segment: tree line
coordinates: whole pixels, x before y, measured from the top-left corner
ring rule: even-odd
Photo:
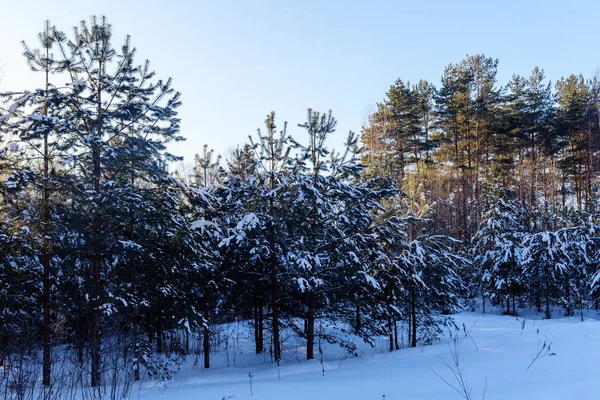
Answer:
[[[552,305],[564,306],[566,315],[573,315],[574,309],[597,308],[598,258],[598,167],[600,158],[600,83],[596,77],[589,79],[573,74],[553,84],[546,79],[542,69],[535,67],[529,77],[515,75],[503,86],[496,81],[498,60],[481,55],[473,55],[445,68],[438,87],[424,79],[413,85],[398,78],[390,87],[362,130],[363,151],[362,158],[368,175],[394,178],[411,196],[416,181],[421,187],[423,199],[432,208],[431,219],[437,231],[462,241],[454,249],[472,263],[461,275],[469,299],[479,298],[484,309],[487,300],[502,306],[506,313],[517,315],[518,307],[533,306],[550,318]]]
[[[445,69],[440,88],[423,81],[414,86],[397,80],[358,137],[350,132],[341,152],[331,150],[327,144],[337,125],[333,114],[308,110],[306,121],[295,127],[299,134],[289,135],[287,123],[277,126],[274,112],[266,115],[265,126],[223,160],[204,147],[190,168],[169,172],[182,159],[166,151],[168,142],[183,140],[177,110],[182,102],[170,79],[158,79],[147,61],[138,65],[129,36],[118,48],[106,18],[91,18],[67,34],[47,22],[36,47],[24,46],[26,63],[39,74],[42,88],[2,94],[0,125],[3,147],[0,156],[0,361],[5,369],[0,388],[20,398],[37,383],[37,373],[25,377],[13,366],[28,363],[39,373],[43,392],[57,394],[66,381],[116,398],[127,395],[133,381],[149,376],[168,378],[172,357],[201,356],[203,368],[211,368],[211,354],[221,346],[219,326],[237,320],[249,320],[257,354],[268,354],[273,363],[284,361],[286,331],[295,333],[306,342],[306,359],[313,359],[320,340],[338,343],[354,352],[348,333],[370,341],[387,336],[390,350],[434,342],[451,320],[445,316],[470,303],[492,301],[514,315],[519,307],[545,305],[549,318],[551,305],[563,305],[568,315],[595,305],[597,245],[595,166],[598,158],[598,123],[597,82],[574,76],[560,81],[554,94],[538,68],[529,79],[515,77],[506,87],[498,88],[495,81],[497,61],[476,55]],[[335,329],[321,330],[322,322]]]

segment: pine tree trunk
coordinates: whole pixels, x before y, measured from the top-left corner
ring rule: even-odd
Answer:
[[[261,350],[262,344],[260,340],[260,332],[259,334],[261,321],[259,319],[259,300],[255,298],[253,308],[254,329],[255,349],[255,353],[257,354],[261,353],[262,349]]]
[[[486,300],[484,292],[482,287],[482,292],[481,296],[482,300],[482,313],[485,314],[486,312]]]
[[[565,288],[566,308],[566,313],[569,317],[573,315],[571,304],[570,279],[568,273],[565,277]]]
[[[153,346],[154,342],[154,331],[152,325],[152,316],[150,316],[149,319],[147,329],[147,333],[148,341],[151,346]]]
[[[258,341],[260,346],[258,350],[262,353],[264,350],[264,322],[263,305],[263,301],[259,299],[258,318]]]
[[[209,317],[209,313],[208,300],[204,299],[204,316],[203,339],[203,348],[204,364],[204,368],[206,369],[210,368],[210,340]]]
[[[190,335],[190,333],[187,329],[185,332],[185,351],[186,355],[190,353],[189,341]]]
[[[95,253],[93,260],[95,289],[94,292],[94,298],[92,308],[92,314],[90,322],[90,327],[91,341],[90,345],[91,349],[91,386],[96,387],[100,385],[101,379],[101,362],[100,355],[101,351],[100,328],[100,314],[98,297],[99,293],[100,267],[100,262],[101,262],[99,253]]]
[[[42,384],[47,387],[51,384],[51,350],[50,313],[50,258],[46,242],[44,246],[44,250],[42,255],[43,275],[43,373]],[[44,195],[47,201],[47,192],[46,189]]]
[[[587,194],[586,205],[586,209],[589,213],[594,211],[592,178],[593,174],[592,168],[593,164],[592,134],[591,123],[592,122],[588,121],[587,134],[587,146],[586,169],[586,188]]]
[[[164,352],[163,339],[163,335],[162,328],[159,321],[157,325],[156,336],[156,345],[157,353],[161,354]]]
[[[141,360],[140,347],[138,341],[138,323],[137,302],[135,302],[132,307],[132,331],[134,354],[134,381],[140,381],[140,358]],[[131,255],[128,261],[129,265],[130,281],[130,290],[132,298],[136,300],[136,276],[135,263],[133,258]],[[133,242],[135,238],[135,230],[134,215],[130,214],[128,230],[129,241]],[[135,173],[132,172],[131,179],[131,186],[132,190],[135,190]],[[134,166],[132,162],[131,167],[133,171]]]
[[[272,330],[273,352],[274,361],[278,364],[281,359],[280,335],[279,330],[279,317],[278,294],[277,270],[275,256],[272,251],[271,258],[271,296],[272,318]]]
[[[51,383],[51,357],[50,306],[50,252],[48,238],[50,221],[49,186],[49,161],[48,131],[45,129],[43,141],[43,193],[42,218],[42,232],[43,236],[42,249],[43,287],[43,372],[42,385],[48,387]],[[45,76],[45,90],[48,91],[49,87],[49,69],[46,65]],[[49,24],[47,21],[46,26],[46,37],[49,37]],[[47,115],[47,102],[43,107],[43,115]],[[49,60],[49,48],[47,45],[46,50],[46,59]]]
[[[137,316],[134,310],[134,314],[132,318],[132,334],[134,354],[134,380],[139,382],[140,378],[140,363],[141,355],[139,342],[138,335],[138,325]]]
[[[90,330],[91,336],[91,348],[92,368],[91,386],[96,387],[100,385],[101,377],[101,360],[100,356],[101,348],[99,299],[101,292],[100,284],[101,270],[101,250],[100,246],[101,226],[100,203],[98,203],[94,218],[94,230],[93,271],[94,299],[92,303],[92,307],[91,326]],[[100,142],[102,139],[103,120],[102,122],[102,88],[103,61],[99,60],[98,72],[97,93],[98,106],[97,107],[97,127],[96,138],[97,142],[93,144],[92,154],[93,174],[93,185],[96,196],[100,195],[101,166]]]
[[[392,319],[390,315],[388,315],[387,320],[388,329],[389,343],[389,350],[390,352],[394,351],[394,343],[393,326]]]
[[[308,295],[307,331],[307,360],[310,360],[314,358],[314,344],[315,324],[316,302],[316,295],[314,291],[310,291]],[[316,191],[317,190],[318,162],[316,137],[316,133],[311,133],[311,144],[312,154],[311,156],[313,168],[312,189]],[[316,257],[316,239],[318,227],[317,228],[318,208],[314,197],[312,202],[311,231],[312,235],[311,240],[311,250],[315,253],[312,255]],[[311,264],[311,273],[316,276],[317,270],[314,260]],[[404,166],[403,155],[401,155],[402,159],[401,165],[402,171]]]
[[[512,298],[512,304],[513,312],[513,316],[517,316],[518,314],[516,310],[516,304],[515,297],[516,297],[513,293]]]
[[[566,173],[564,169],[563,168],[562,175],[562,207],[565,208],[566,206]]]
[[[394,330],[394,341],[395,349],[398,350],[400,349],[399,343],[398,332],[397,320],[394,316],[393,320]]]
[[[535,138],[535,134],[533,131],[531,134],[531,162],[530,197],[530,204],[534,209],[536,203],[535,188],[536,172],[537,174],[536,163],[537,163],[536,156]]]
[[[78,360],[80,367],[83,368],[84,362],[84,342],[85,344],[83,337],[78,338],[77,351]]]
[[[162,354],[164,350],[163,343],[162,321],[162,311],[159,310],[157,318],[155,322],[156,345],[157,353]]]
[[[314,338],[315,316],[316,300],[316,296],[314,292],[310,292],[308,296],[308,301],[307,324],[307,330],[306,334],[307,338],[307,360],[314,359]]]
[[[416,298],[416,294],[414,290],[415,289],[411,289],[411,327],[412,331],[411,338],[411,347],[417,347],[417,321]]]
[[[410,318],[410,314],[407,323],[407,346],[412,343],[412,318]],[[409,315],[410,313],[410,308],[409,310]]]
[[[276,238],[274,222],[275,224],[275,205],[273,195],[269,199],[269,214],[272,220],[270,226],[269,232],[270,256],[270,275],[271,297],[272,319],[272,331],[273,353],[274,361],[279,364],[281,357],[281,350],[279,324],[279,295],[278,278],[277,274],[278,270],[276,254]],[[269,182],[271,191],[275,189],[275,183],[273,175],[271,174]],[[272,139],[269,143],[270,154],[274,155],[274,145]],[[271,164],[271,171],[275,170],[275,166],[272,159]],[[269,135],[273,134],[272,129]]]
[[[547,319],[551,319],[550,304],[550,299],[549,295],[546,295],[545,302],[545,318]]]
[[[77,318],[75,321],[76,325],[75,326],[75,344],[77,352],[77,356],[79,365],[83,370],[84,358],[84,348],[86,340],[85,339],[85,335],[83,327],[81,323],[81,316],[80,318],[81,312],[78,306],[77,309]]]

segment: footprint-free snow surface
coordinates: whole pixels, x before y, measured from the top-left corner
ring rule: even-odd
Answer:
[[[443,364],[443,359],[452,365],[453,340],[449,336],[449,332],[436,344],[419,348],[405,348],[392,352],[386,351],[388,344],[384,339],[377,340],[374,348],[356,340],[360,357],[344,357],[344,351],[334,344],[322,344],[324,363],[320,363],[320,353],[315,351],[317,360],[304,361],[305,351],[301,341],[289,336],[285,344],[285,360],[279,368],[271,363],[267,355],[254,355],[248,328],[241,323],[230,328],[236,338],[228,345],[228,352],[221,352],[212,358],[212,368],[204,370],[189,363],[181,366],[181,370],[165,385],[154,386],[146,382],[143,389],[134,392],[134,396],[145,400],[166,399],[211,399],[300,400],[313,399],[342,400],[459,399],[464,398],[441,379],[458,386],[451,370]],[[600,399],[600,324],[595,315],[588,315],[583,323],[578,317],[543,320],[538,315],[514,317],[473,313],[462,313],[453,317],[460,330],[452,329],[453,336],[458,338],[459,363],[465,381],[472,391],[472,399],[481,399],[485,392],[485,399]],[[539,349],[541,356],[531,364]],[[544,349],[544,341],[550,350]],[[464,327],[470,334],[465,336]]]

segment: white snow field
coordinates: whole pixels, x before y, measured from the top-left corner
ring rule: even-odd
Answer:
[[[357,343],[361,356],[353,358],[344,356],[344,351],[334,344],[323,343],[324,370],[323,376],[318,350],[314,349],[317,360],[303,361],[304,349],[291,336],[286,343],[285,360],[279,369],[264,355],[254,355],[252,339],[241,339],[249,332],[238,327],[238,339],[229,349],[229,367],[227,367],[227,355],[222,353],[213,357],[212,368],[206,370],[186,364],[166,386],[153,386],[147,381],[141,390],[134,389],[133,397],[146,400],[183,399],[213,400],[232,399],[280,400],[313,399],[342,400],[459,399],[464,398],[445,383],[436,373],[453,385],[458,385],[450,369],[442,364],[442,359],[451,362],[452,340],[447,332],[438,344],[417,348],[405,348],[389,353],[386,349],[389,343],[383,339],[378,340],[375,347]],[[600,399],[600,389],[597,385],[600,380],[600,323],[594,313],[590,313],[582,323],[578,317],[543,320],[537,313],[515,317],[466,312],[453,316],[461,331],[452,330],[455,336],[457,332],[460,365],[465,381],[472,390],[472,399],[482,399],[485,389],[485,399]],[[549,352],[544,349],[541,357],[526,370],[545,341],[551,348]],[[470,337],[465,336],[463,325],[470,330]],[[251,388],[249,373],[253,375]]]

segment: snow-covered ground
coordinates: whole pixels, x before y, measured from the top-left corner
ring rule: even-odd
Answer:
[[[344,400],[457,399],[463,398],[439,378],[436,373],[453,385],[457,383],[451,372],[441,361],[451,362],[451,350],[454,346],[448,334],[437,344],[420,348],[408,348],[386,353],[387,343],[381,338],[374,348],[357,342],[361,355],[355,358],[347,357],[337,345],[323,343],[324,375],[317,351],[315,360],[303,362],[304,347],[291,336],[286,343],[285,362],[278,368],[269,361],[267,355],[253,355],[253,342],[246,338],[249,332],[237,326],[237,339],[229,347],[229,355],[222,353],[213,358],[213,368],[206,370],[186,364],[166,386],[153,386],[147,382],[141,390],[134,390],[133,397],[146,400],[186,399],[240,399],[273,400],[340,399]],[[578,317],[543,320],[539,315],[523,312],[519,318],[476,313],[463,313],[453,316],[461,331],[452,330],[458,341],[460,367],[463,371],[465,380],[472,389],[472,399],[481,399],[485,389],[485,399],[600,399],[599,390],[596,385],[600,376],[600,323],[594,314],[587,315],[583,323]],[[525,371],[544,342],[552,347],[547,355],[537,360]],[[463,325],[470,330],[470,337],[465,337]]]

